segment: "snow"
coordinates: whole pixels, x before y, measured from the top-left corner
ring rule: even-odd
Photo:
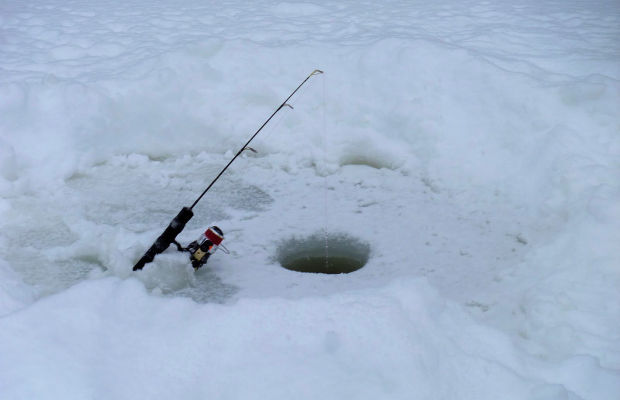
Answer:
[[[5,1],[0,6],[0,395],[1,399],[174,398],[610,399],[620,396],[620,161],[620,7],[616,1],[278,2],[125,1],[117,4],[82,1]],[[326,74],[312,77],[250,145],[259,153],[244,152],[195,209],[195,216],[178,239],[186,244],[213,222],[223,229],[231,255],[215,252],[206,267],[194,273],[185,256],[170,249],[138,273],[130,269],[180,208],[191,202],[289,93],[316,67]],[[349,236],[370,246],[370,257],[364,268],[347,275],[306,274],[283,269],[278,263],[278,248],[288,241],[324,234]]]

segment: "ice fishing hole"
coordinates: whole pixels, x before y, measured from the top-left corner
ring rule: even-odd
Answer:
[[[368,244],[346,234],[317,234],[304,238],[295,237],[281,242],[277,249],[276,258],[283,268],[294,271],[312,273],[335,274],[349,273],[360,269],[367,263],[370,253],[370,248]]]

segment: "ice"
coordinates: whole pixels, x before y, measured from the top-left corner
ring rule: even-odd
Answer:
[[[286,2],[280,1],[207,3],[193,0],[108,2],[41,0],[26,2],[4,0],[0,12],[0,398],[244,398],[616,399],[620,393],[620,256],[616,248],[620,242],[620,51],[620,8],[614,0],[588,1]],[[316,67],[326,72],[310,79],[250,145],[258,152],[244,152],[202,200],[179,240],[187,244],[213,222],[223,229],[229,255],[217,251],[202,270],[194,272],[185,255],[170,249],[138,273],[130,268],[183,206],[188,206],[288,94]],[[299,238],[332,238],[341,235],[369,245],[368,259],[360,270],[340,275],[302,273],[284,269],[277,260],[283,245]]]

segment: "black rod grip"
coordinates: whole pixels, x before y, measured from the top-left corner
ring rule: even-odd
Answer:
[[[177,215],[170,223],[163,233],[157,238],[153,245],[149,248],[141,259],[133,266],[133,271],[140,270],[148,263],[152,262],[155,256],[166,250],[175,240],[177,235],[184,229],[186,224],[194,215],[191,209],[187,207],[183,207],[181,211]]]

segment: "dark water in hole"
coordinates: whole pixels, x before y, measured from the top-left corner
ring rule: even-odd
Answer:
[[[302,272],[332,274],[350,273],[363,267],[368,260],[370,253],[370,246],[354,237],[344,234],[317,234],[304,238],[295,237],[282,241],[278,247],[276,257],[283,268],[294,271]]]
[[[307,272],[331,274],[349,273],[358,270],[364,265],[365,261],[355,259],[346,257],[330,256],[326,257],[314,256],[309,256],[296,259],[294,259],[282,264],[283,267],[290,270],[301,272]]]

